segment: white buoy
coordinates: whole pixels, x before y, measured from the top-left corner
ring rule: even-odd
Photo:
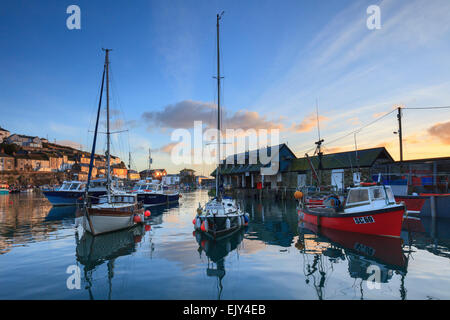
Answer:
[[[238,227],[241,227],[242,225],[242,221],[240,216],[237,217]]]
[[[226,228],[227,230],[231,228],[231,223],[229,218],[227,218],[226,221]]]
[[[197,216],[195,227],[196,230],[200,229],[201,225],[201,219],[198,217]]]
[[[209,229],[208,220],[208,219],[205,219],[204,222],[205,230],[207,233]]]

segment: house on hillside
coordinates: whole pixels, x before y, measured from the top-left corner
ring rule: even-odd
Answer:
[[[4,142],[10,135],[10,132],[9,131],[5,129],[0,127],[0,143]]]
[[[42,148],[42,143],[39,137],[35,136],[35,137],[31,136],[15,134],[9,136],[6,140],[6,142],[10,144],[14,144],[18,145],[22,147],[38,148]]]

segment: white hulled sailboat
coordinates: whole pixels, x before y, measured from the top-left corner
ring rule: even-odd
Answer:
[[[88,181],[86,186],[85,201],[85,214],[83,220],[83,227],[89,232],[95,235],[128,228],[144,221],[144,211],[142,204],[138,203],[136,194],[128,193],[114,189],[112,185],[110,167],[110,136],[109,113],[109,52],[111,49],[105,49],[105,61],[96,124],[89,168]],[[106,185],[107,191],[106,195],[100,196],[97,203],[94,205],[88,195],[94,159],[96,142],[101,106],[104,81],[106,74],[106,84],[107,104],[106,108],[107,114],[107,149],[106,153],[107,159],[107,178]]]
[[[234,199],[227,197],[222,197],[220,185],[220,143],[221,145],[220,137],[221,133],[220,120],[221,113],[220,108],[220,83],[221,79],[220,72],[219,25],[220,20],[224,12],[217,14],[217,74],[218,96],[218,136],[217,159],[218,165],[216,171],[216,188],[215,197],[203,206],[202,208],[200,204],[193,222],[196,230],[203,232],[207,235],[215,239],[218,239],[235,232],[248,223],[248,215],[239,206]]]

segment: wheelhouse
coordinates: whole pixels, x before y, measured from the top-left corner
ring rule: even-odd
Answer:
[[[110,204],[111,203],[122,204],[133,204],[137,203],[137,199],[136,195],[132,194],[115,194],[110,196],[111,200]],[[99,198],[99,204],[101,204],[108,203],[108,195],[104,195]]]
[[[61,186],[58,191],[84,191],[85,187],[85,185],[83,182],[77,181],[68,181],[70,182],[65,181]]]
[[[348,193],[344,208],[345,213],[351,213],[357,211],[361,211],[361,209],[375,209],[382,208],[387,206],[396,204],[394,196],[392,190],[390,186],[372,186],[368,187],[362,186],[363,187],[351,188]]]

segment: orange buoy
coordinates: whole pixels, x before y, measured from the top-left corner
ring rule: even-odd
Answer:
[[[144,214],[146,216],[144,217],[148,217],[152,215],[151,214],[150,210],[146,210]]]
[[[136,243],[140,243],[142,239],[142,236],[138,235],[134,236],[134,242]]]
[[[204,220],[201,225],[201,228],[200,229],[204,232],[206,232],[205,224]]]
[[[145,225],[145,231],[150,231],[151,229],[151,225]]]
[[[294,194],[294,198],[297,200],[299,200],[303,197],[303,193],[300,191],[296,191]]]
[[[133,219],[134,222],[136,223],[140,223],[142,221],[141,216],[137,215],[135,215]]]
[[[196,218],[194,218],[192,222],[195,226],[196,220]]]

